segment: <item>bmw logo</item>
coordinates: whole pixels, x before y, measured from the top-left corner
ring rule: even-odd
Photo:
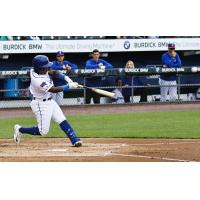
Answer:
[[[124,43],[124,47],[125,49],[129,49],[130,47],[130,42],[129,41],[125,41]]]

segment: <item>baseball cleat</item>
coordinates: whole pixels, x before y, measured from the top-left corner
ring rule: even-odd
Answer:
[[[73,146],[76,147],[81,147],[82,145],[82,141],[78,141],[74,143]]]
[[[19,144],[20,143],[21,135],[22,135],[19,130],[21,127],[20,125],[16,124],[14,127],[14,141]]]

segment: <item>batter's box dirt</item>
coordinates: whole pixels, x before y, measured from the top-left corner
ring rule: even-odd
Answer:
[[[4,139],[0,140],[0,161],[23,161],[27,162],[36,161],[58,161],[72,161],[70,162],[79,161],[94,161],[106,161],[113,162],[111,161],[124,162],[122,161],[131,162],[135,161],[140,162],[176,161],[174,162],[185,161],[200,161],[200,140],[184,139],[185,140],[151,139],[131,139],[111,138],[107,139],[103,138],[94,138],[82,139],[84,143],[83,147],[80,148],[72,147],[68,140],[64,138],[47,138],[25,139],[23,138],[21,143],[18,145],[15,144],[12,139]]]

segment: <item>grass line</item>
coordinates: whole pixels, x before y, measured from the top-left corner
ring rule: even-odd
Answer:
[[[76,131],[80,137],[104,137],[110,138],[114,137],[127,138],[200,138],[200,110],[194,110],[192,111],[185,111],[163,112],[130,113],[113,114],[97,115],[79,115],[66,117]],[[36,126],[36,119],[29,117],[26,118],[11,118],[7,119],[5,118],[0,120],[0,138],[12,138],[12,131],[14,124],[18,123],[23,126]],[[52,122],[51,126],[50,131],[47,137],[65,137],[65,134],[60,130],[58,125]]]

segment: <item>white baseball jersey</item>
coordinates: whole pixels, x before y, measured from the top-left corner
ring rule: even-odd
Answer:
[[[51,93],[47,91],[53,86],[53,83],[48,73],[43,75],[39,75],[33,71],[33,68],[30,72],[31,80],[30,90],[32,94],[36,99],[33,99],[30,104],[33,112],[34,113],[37,120],[38,127],[41,135],[44,135],[48,133],[50,127],[51,119],[52,119],[59,124],[65,120],[66,119],[62,111],[58,105],[53,99],[49,100],[47,99],[51,97]],[[42,100],[46,99],[45,100],[45,101]]]
[[[47,91],[53,86],[53,82],[52,80],[48,74],[48,71],[47,73],[43,75],[38,75],[40,74],[35,73],[33,69],[32,68],[30,72],[31,82],[30,87],[30,91],[33,96],[34,97],[40,99],[47,99],[51,97],[51,93]]]

